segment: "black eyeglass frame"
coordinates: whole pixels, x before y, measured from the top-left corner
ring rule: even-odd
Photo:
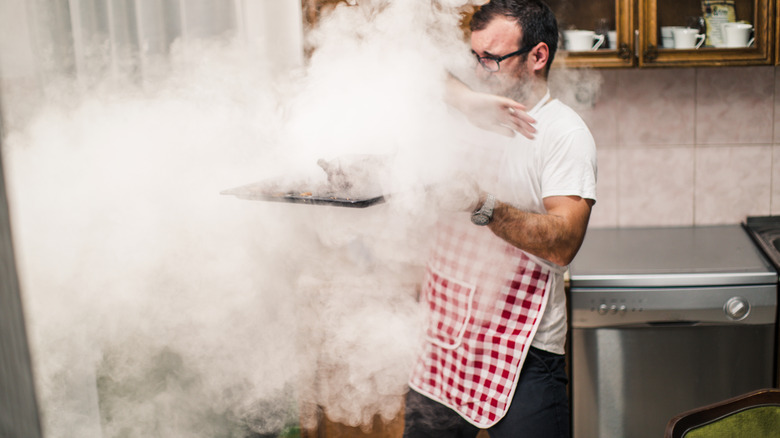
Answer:
[[[514,56],[521,55],[531,51],[536,47],[536,44],[523,47],[516,51],[503,56],[498,57],[490,56],[479,56],[472,49],[472,52],[477,59],[478,63],[487,71],[492,73],[496,72],[500,70],[500,62]],[[496,63],[495,69],[490,68],[486,65],[486,61],[492,61]]]

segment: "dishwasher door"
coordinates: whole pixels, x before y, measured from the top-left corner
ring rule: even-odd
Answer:
[[[573,432],[575,438],[656,438],[663,435],[667,422],[679,413],[751,391],[773,386],[775,316],[777,305],[777,284],[716,287],[571,289],[572,315],[571,352]]]
[[[570,268],[570,364],[574,438],[655,438],[663,436],[666,423],[679,413],[757,389],[773,386],[774,348],[774,331],[777,315],[778,275],[740,225],[715,226],[589,229],[581,249]]]
[[[572,329],[572,387],[573,429],[575,438],[646,438],[657,438],[663,436],[666,423],[676,414],[753,390],[772,386],[774,325],[684,326],[672,324],[668,326],[594,328]]]

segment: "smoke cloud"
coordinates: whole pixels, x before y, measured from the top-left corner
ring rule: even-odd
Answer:
[[[298,424],[314,428],[320,409],[330,420],[366,428],[378,417],[388,422],[399,414],[422,328],[416,295],[434,218],[422,188],[444,180],[463,165],[457,147],[463,135],[463,120],[455,119],[442,100],[446,71],[464,71],[471,59],[459,29],[460,9],[468,0],[365,0],[335,6],[308,35],[307,47],[313,51],[305,66],[280,76],[268,55],[236,37],[176,41],[165,59],[153,58],[142,81],[134,80],[134,73],[100,66],[91,77],[52,76],[36,93],[4,95],[3,116],[8,123],[3,141],[13,228],[46,437],[217,437],[274,436]],[[318,160],[349,166],[367,157],[380,157],[385,167],[381,175],[363,171],[355,186],[380,184],[389,202],[362,209],[246,201],[219,192],[261,180],[314,188],[327,180]],[[597,95],[596,86],[581,85],[570,96]],[[555,72],[561,85],[572,75]],[[577,82],[587,82],[588,73],[577,73]]]
[[[299,422],[313,427],[312,407],[320,407],[332,420],[355,426],[368,426],[376,415],[387,421],[399,414],[421,327],[416,295],[431,217],[421,212],[419,187],[446,176],[453,164],[450,151],[458,135],[441,97],[446,70],[458,67],[468,53],[458,35],[458,8],[467,2],[399,0],[337,6],[310,35],[314,52],[306,66],[284,78],[274,75],[268,59],[237,39],[175,42],[167,63],[141,84],[120,78],[90,78],[90,85],[65,77],[45,84],[45,100],[34,105],[20,97],[4,102],[7,120],[23,120],[8,128],[3,143],[16,246],[46,437],[124,436],[203,437],[275,434]],[[316,162],[357,154],[389,156],[383,187],[399,196],[366,210],[247,201],[219,194],[222,189],[274,178],[314,181],[326,177]],[[22,107],[26,117],[13,116]]]

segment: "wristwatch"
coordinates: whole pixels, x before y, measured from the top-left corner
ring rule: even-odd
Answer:
[[[472,213],[471,219],[474,224],[482,226],[488,225],[491,221],[493,216],[493,212],[495,204],[495,197],[491,194],[487,194],[486,200],[482,206]]]

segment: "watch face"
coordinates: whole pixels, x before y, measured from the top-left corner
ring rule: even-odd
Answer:
[[[487,225],[490,221],[490,217],[484,214],[480,213],[476,214],[474,214],[471,219],[474,224],[482,226]]]

